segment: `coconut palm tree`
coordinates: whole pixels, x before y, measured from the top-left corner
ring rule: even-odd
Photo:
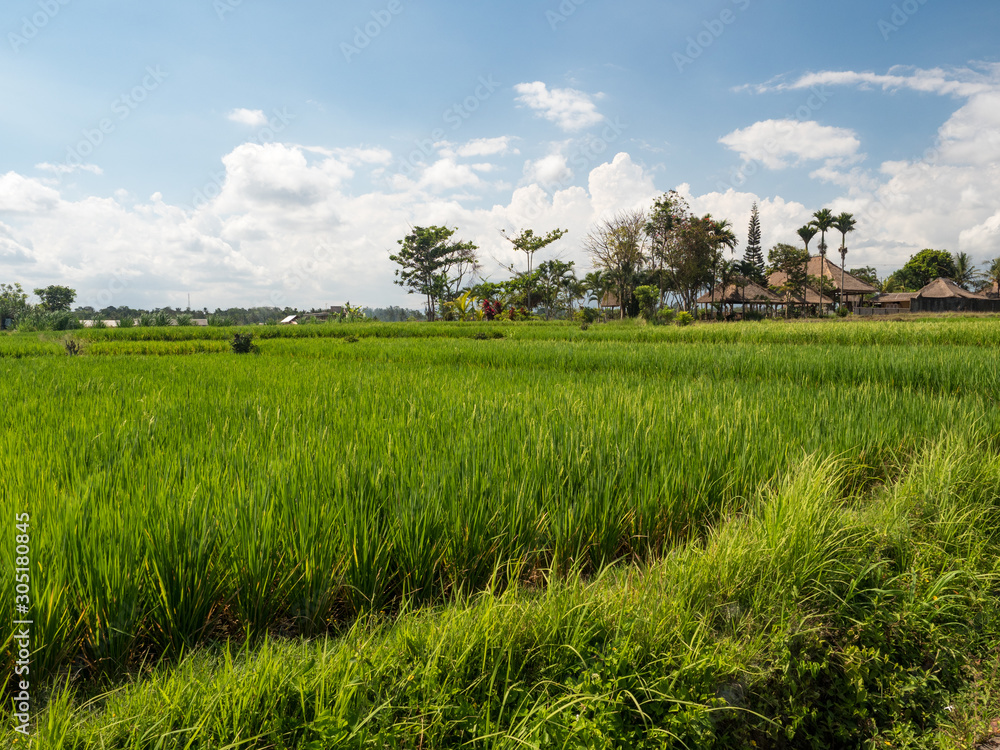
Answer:
[[[712,254],[712,278],[709,289],[710,294],[714,295],[715,286],[718,275],[719,264],[722,259],[721,248],[728,247],[732,253],[738,245],[738,240],[728,219],[717,220],[707,213],[702,219],[707,230],[708,236],[707,240]]]
[[[814,238],[818,231],[815,227],[810,224],[807,224],[797,230],[798,236],[803,240],[808,262],[809,246],[810,241]],[[803,289],[801,293],[804,304],[805,302],[805,290]]]
[[[1000,257],[999,257],[991,261],[986,272],[987,278],[992,282],[997,285],[998,292],[1000,292]]]
[[[820,305],[820,314],[823,315],[822,293],[825,270],[825,259],[827,247],[825,240],[825,233],[833,227],[834,217],[830,209],[825,208],[814,212],[811,224],[820,232],[821,238],[819,246],[819,251],[821,259],[821,277],[820,288],[821,292]]]
[[[975,267],[969,254],[965,252],[958,252],[952,254],[956,272],[952,280],[964,289],[969,290],[975,285],[982,280],[982,274]]]
[[[840,300],[842,306],[844,293],[843,292],[845,279],[846,257],[847,252],[846,241],[846,234],[855,230],[856,221],[851,213],[843,212],[834,219],[832,226],[842,234],[842,241],[840,249],[840,253],[842,262],[842,275],[840,289]]]

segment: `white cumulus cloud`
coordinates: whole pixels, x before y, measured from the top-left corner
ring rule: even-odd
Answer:
[[[736,130],[720,138],[719,142],[738,153],[744,161],[756,161],[771,169],[777,170],[800,165],[806,161],[835,159],[840,163],[856,161],[861,143],[853,130],[821,125],[817,122],[783,119],[760,121],[746,128]]]
[[[244,108],[239,108],[232,110],[227,116],[227,120],[254,127],[258,127],[267,124],[268,118],[262,110],[252,110]]]
[[[542,117],[552,122],[565,131],[577,131],[598,123],[604,120],[590,94],[573,89],[549,89],[545,83],[538,81],[518,84],[513,88],[520,95],[516,98],[520,103],[539,113]]]

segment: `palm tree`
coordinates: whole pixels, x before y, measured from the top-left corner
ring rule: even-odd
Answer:
[[[803,240],[807,257],[807,262],[808,264],[809,245],[810,241],[814,238],[818,231],[815,227],[810,224],[807,224],[797,230],[798,236]],[[804,305],[805,303],[805,290],[803,289],[801,294]]]
[[[834,217],[830,209],[824,208],[814,213],[812,222],[810,222],[821,234],[819,250],[821,261],[820,302],[820,315],[823,315],[822,290],[824,286],[823,281],[825,270],[825,259],[827,247],[825,240],[825,233],[833,227]]]
[[[986,274],[990,281],[997,285],[998,292],[1000,292],[1000,256],[991,262],[987,270]]]
[[[842,243],[840,248],[840,252],[842,263],[842,274],[840,290],[840,299],[841,305],[843,304],[845,273],[847,248],[846,245],[846,234],[855,230],[856,222],[852,213],[843,212],[835,218],[832,227],[842,234]]]
[[[738,240],[728,219],[715,220],[708,213],[704,218],[709,227],[709,239],[714,255],[713,266],[717,267],[721,257],[721,248],[728,247],[732,253],[738,245]],[[711,292],[714,296],[715,277],[713,278]],[[724,283],[723,290],[724,295],[725,289]]]
[[[956,271],[953,280],[964,289],[968,290],[982,279],[982,274],[975,268],[971,258],[968,253],[964,252],[952,253],[952,255]]]

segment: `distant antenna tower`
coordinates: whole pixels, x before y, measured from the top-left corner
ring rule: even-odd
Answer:
[[[189,312],[191,308],[190,293],[188,293],[188,302],[187,309]]]

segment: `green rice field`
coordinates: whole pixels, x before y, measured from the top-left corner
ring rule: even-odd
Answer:
[[[20,734],[8,701],[0,734],[2,747],[75,748],[634,748],[960,748],[984,739],[1000,706],[1000,317],[866,321],[766,322],[661,327],[626,324],[342,324],[253,328],[260,354],[240,356],[229,351],[234,329],[184,328],[74,331],[68,334],[0,334],[0,504],[7,527],[0,567],[4,690],[16,694],[15,516],[30,514],[32,731]],[[80,356],[67,355],[66,335],[82,344]]]

